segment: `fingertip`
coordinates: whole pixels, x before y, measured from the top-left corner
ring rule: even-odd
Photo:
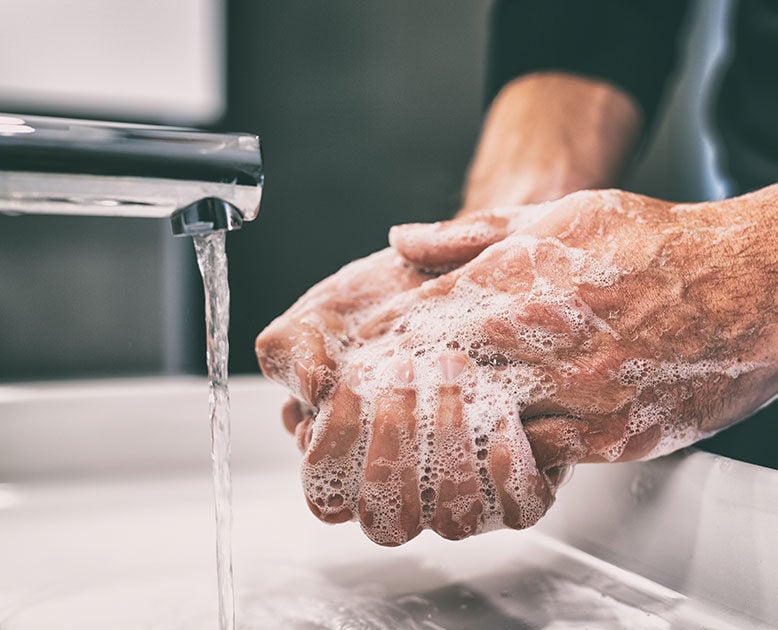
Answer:
[[[332,372],[335,367],[335,363],[328,352],[329,332],[332,328],[331,317],[318,313],[309,313],[303,318],[282,317],[272,323],[257,336],[255,343],[255,350],[260,367],[266,376],[285,385],[296,395],[312,406],[317,406],[321,398],[326,395],[332,382]]]
[[[255,353],[261,372],[268,378],[275,380],[279,380],[280,371],[279,369],[279,354],[282,345],[279,337],[269,325],[256,336],[254,348]]]
[[[453,385],[457,380],[464,370],[468,362],[467,356],[460,353],[444,353],[438,359],[438,364],[444,385]]]
[[[297,427],[305,418],[306,416],[299,401],[294,398],[289,398],[284,404],[281,411],[283,425],[289,433],[294,435]]]
[[[399,224],[390,227],[388,235],[389,243],[391,247],[402,255],[404,255],[407,245],[409,236],[412,236],[419,227],[420,226],[428,224],[412,223],[405,224]]]
[[[507,223],[506,218],[484,214],[479,214],[468,218],[428,224],[421,223],[398,225],[390,229],[389,238],[390,245],[407,260],[418,267],[431,270],[450,269],[469,261],[490,245],[506,237]]]
[[[448,384],[438,388],[438,403],[432,430],[433,436],[432,453],[433,467],[432,472],[438,475],[437,483],[430,487],[431,518],[429,524],[434,531],[443,537],[452,540],[459,540],[478,533],[483,527],[486,507],[480,491],[481,484],[474,461],[460,387]]]
[[[310,445],[312,440],[313,430],[313,424],[314,420],[313,417],[308,417],[296,425],[294,432],[295,437],[298,448],[302,453],[305,453]]]
[[[331,370],[329,366],[321,363],[317,364],[314,360],[308,359],[294,361],[294,371],[297,378],[299,388],[298,390],[305,402],[312,406],[316,406],[331,384]]]
[[[404,543],[418,535],[422,529],[421,506],[417,460],[414,451],[417,430],[415,413],[416,401],[416,391],[409,387],[398,387],[388,391],[376,401],[371,438],[366,455],[364,469],[364,480],[358,503],[358,514],[363,529],[370,539],[383,546],[394,546]],[[400,361],[397,365],[399,381],[408,384],[403,377],[412,378],[408,371],[411,367]]]
[[[354,519],[356,476],[360,472],[358,445],[361,432],[359,397],[344,384],[340,383],[324,405],[318,409],[316,419],[305,420],[297,426],[298,445],[304,450],[302,469],[303,488],[309,507],[320,520],[329,523],[339,523]]]
[[[588,430],[588,421],[571,417],[559,416],[548,416],[534,419],[524,419],[523,427],[538,469],[544,471],[566,465],[575,463],[586,457],[588,449],[583,436]]]

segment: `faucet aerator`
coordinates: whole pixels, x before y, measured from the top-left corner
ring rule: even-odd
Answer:
[[[222,199],[214,197],[207,197],[175,211],[170,217],[172,230],[175,236],[187,236],[204,235],[219,231],[233,231],[241,228],[243,223],[243,216],[235,206]]]

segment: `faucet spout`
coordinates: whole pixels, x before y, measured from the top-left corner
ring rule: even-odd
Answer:
[[[240,212],[236,207],[225,200],[213,197],[208,197],[195,202],[186,207],[175,211],[171,216],[171,223],[173,234],[177,236],[191,236],[207,234],[218,231],[230,231],[240,229],[243,222],[243,218]]]
[[[259,136],[242,133],[214,133],[182,128],[64,119],[35,116],[0,114],[0,212],[15,214],[57,214],[169,218],[175,235],[196,235],[221,230],[233,230],[257,217],[264,181],[263,164]]]

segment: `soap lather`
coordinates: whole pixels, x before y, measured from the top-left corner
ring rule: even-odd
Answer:
[[[7,114],[0,114],[0,212],[12,214],[50,214],[169,218],[174,235],[190,236],[240,228],[243,222],[253,220],[258,214],[264,179],[260,140],[256,135],[241,133],[214,133],[182,128]]]

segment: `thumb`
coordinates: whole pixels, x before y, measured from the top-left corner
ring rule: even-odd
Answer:
[[[508,233],[509,218],[491,213],[479,213],[462,218],[443,222],[406,224],[392,227],[389,233],[389,242],[396,251],[412,264],[423,269],[436,271],[449,269],[460,265],[472,259],[489,246],[503,239]]]
[[[633,461],[650,456],[662,437],[660,425],[653,425],[639,432],[632,432],[627,429],[628,418],[615,415],[610,417],[588,419],[568,416],[548,416],[526,419],[523,426],[534,455],[538,469],[550,476],[555,474],[564,467],[581,462],[615,462]]]
[[[491,245],[502,240],[512,233],[526,229],[548,216],[557,206],[552,202],[542,204],[514,206],[470,213],[465,216],[448,221],[433,223],[419,223],[398,225],[391,228],[389,234],[389,241],[392,247],[411,264],[424,270],[435,271],[447,271],[470,261]]]

